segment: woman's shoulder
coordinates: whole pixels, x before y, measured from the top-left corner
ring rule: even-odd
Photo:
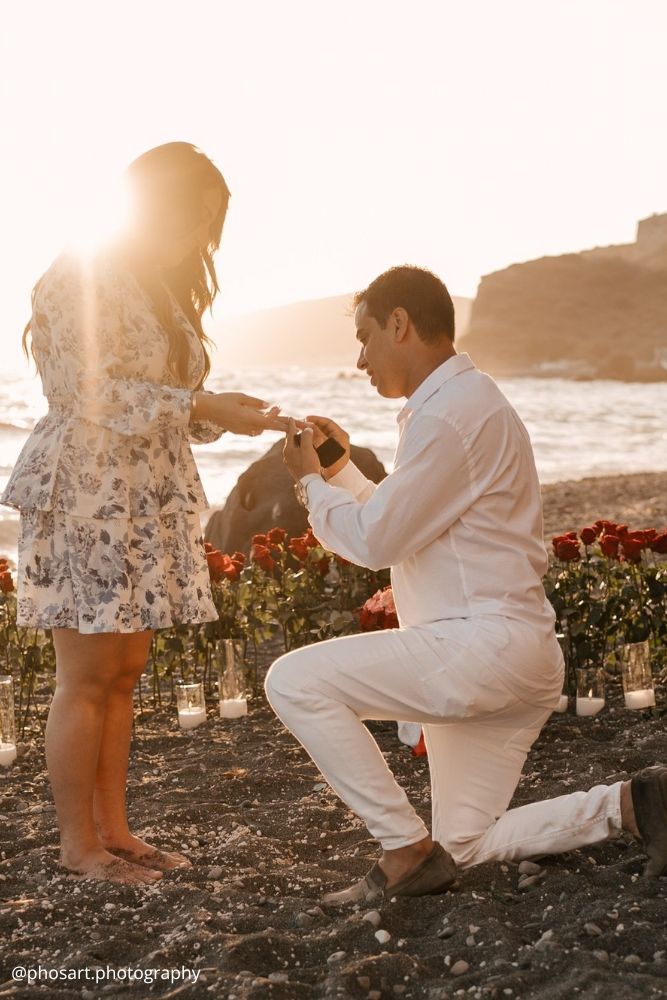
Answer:
[[[96,300],[114,300],[120,295],[125,278],[122,263],[113,249],[106,248],[94,254],[79,253],[71,250],[64,250],[57,255],[37,283],[36,303],[43,305],[55,296],[58,300],[78,299],[82,296],[93,295]]]

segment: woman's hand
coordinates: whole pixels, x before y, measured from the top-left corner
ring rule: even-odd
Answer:
[[[255,436],[266,430],[287,431],[288,419],[279,415],[280,407],[274,406],[261,399],[237,392],[215,393],[196,392],[194,398],[193,419],[210,421],[235,434]]]

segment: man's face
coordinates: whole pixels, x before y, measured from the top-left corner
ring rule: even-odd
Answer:
[[[360,345],[360,352],[357,362],[357,368],[367,374],[380,395],[389,398],[397,398],[404,394],[403,389],[402,366],[393,334],[395,326],[394,317],[390,316],[385,327],[381,327],[378,322],[368,311],[366,303],[362,302],[357,308],[355,314],[356,335]]]

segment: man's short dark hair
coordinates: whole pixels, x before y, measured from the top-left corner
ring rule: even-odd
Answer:
[[[453,342],[455,335],[455,324],[454,305],[445,284],[432,272],[415,266],[405,265],[391,268],[372,281],[365,290],[356,293],[353,301],[355,309],[362,303],[366,305],[368,313],[384,328],[393,310],[398,307],[404,308],[408,314],[420,339],[429,344],[436,343],[446,337]]]

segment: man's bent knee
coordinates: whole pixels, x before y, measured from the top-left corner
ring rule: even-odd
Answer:
[[[303,694],[304,686],[304,677],[307,676],[308,667],[306,649],[299,649],[287,653],[278,658],[272,665],[267,674],[265,681],[265,692],[270,703],[275,709],[278,704],[288,703],[293,701]]]

